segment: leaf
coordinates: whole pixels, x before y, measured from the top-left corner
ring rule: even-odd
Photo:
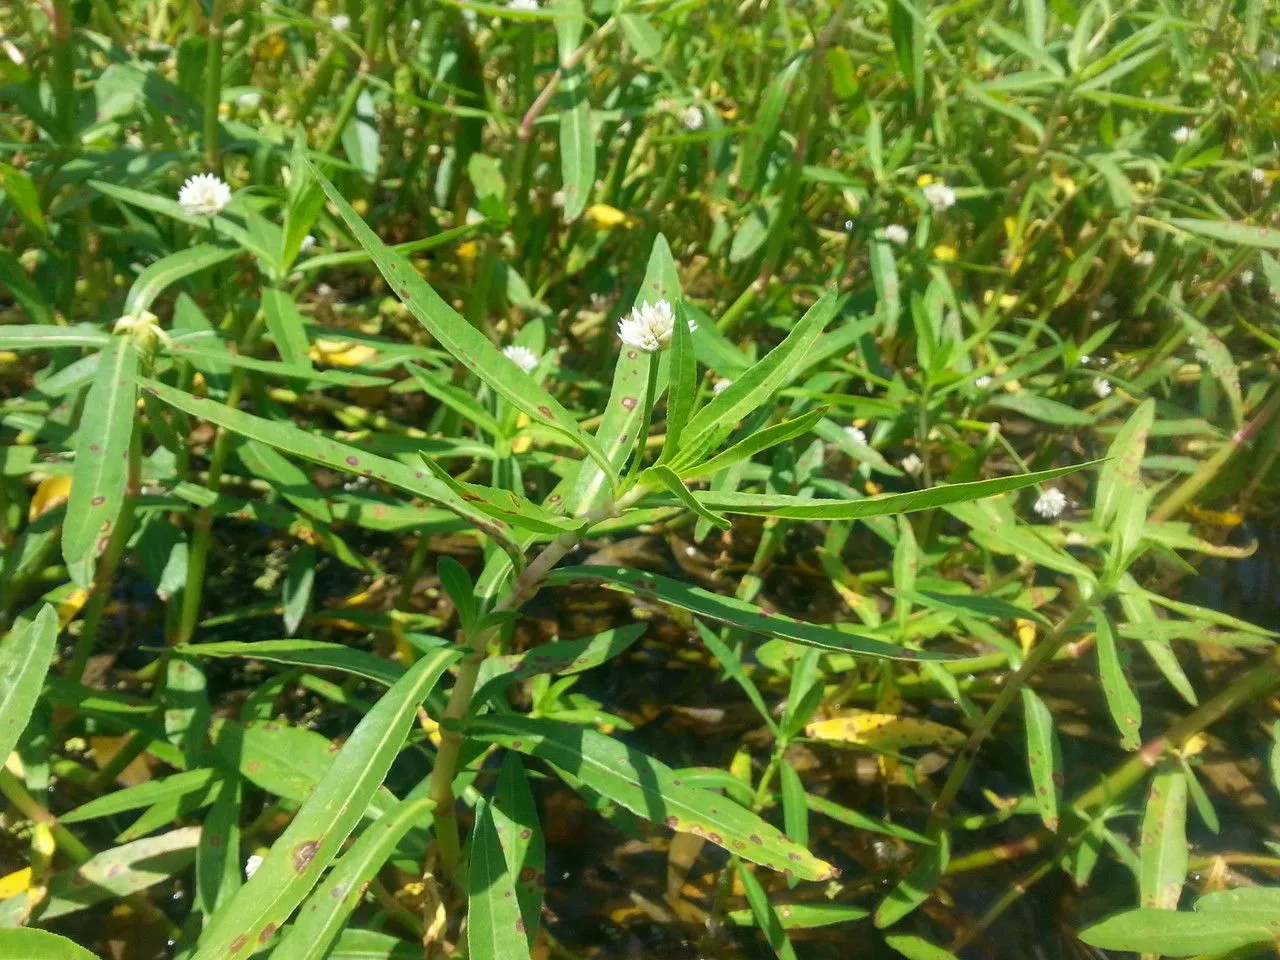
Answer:
[[[368,883],[391,856],[400,840],[415,824],[423,822],[434,807],[434,801],[424,797],[404,800],[375,821],[367,825],[359,837],[335,863],[332,869],[303,905],[285,937],[270,955],[275,960],[319,960],[329,956],[329,949],[363,898]]]
[[[638,13],[618,13],[617,18],[622,29],[623,35],[627,42],[640,58],[657,63],[661,61],[662,37],[652,25],[648,18]]]
[[[526,929],[515,894],[515,879],[511,872],[496,829],[489,803],[483,801],[478,807],[475,825],[472,833],[470,860],[467,885],[468,901],[467,943],[469,960],[522,960],[531,956]]]
[[[1140,745],[1141,705],[1126,676],[1115,632],[1107,614],[1100,607],[1096,612],[1096,641],[1099,673],[1104,694],[1110,714],[1121,736],[1121,744],[1125,750],[1134,750]]]
[[[99,328],[86,325],[64,326],[39,324],[27,325],[18,324],[10,325],[0,325],[0,349],[51,349],[65,347],[104,347],[113,339],[110,334]]]
[[[588,454],[607,472],[611,472],[609,461],[596,442],[582,431],[573,415],[506,356],[483,334],[451,308],[418,273],[409,261],[385,245],[343,198],[335,186],[312,166],[313,173],[359,243],[368,253],[392,289],[441,346],[494,390],[531,418],[565,437]]]
[[[554,536],[566,531],[576,531],[582,528],[584,521],[571,519],[552,512],[510,490],[460,481],[453,477],[430,456],[421,453],[422,462],[437,479],[452,491],[458,500],[470,504],[487,516],[518,529]]]
[[[167,799],[197,794],[205,790],[219,775],[214,769],[202,768],[178,773],[124,788],[94,799],[60,816],[59,820],[64,823],[76,823],[144,807]]]
[[[247,956],[269,941],[272,933],[302,901],[362,817],[401,747],[423,700],[447,668],[458,658],[459,652],[449,648],[433,651],[415,663],[361,720],[349,739],[345,742],[314,791],[304,801],[292,821],[275,842],[256,873],[211,920],[199,940],[193,960],[230,960]]]
[[[726,644],[700,621],[695,619],[695,625],[703,642],[725,671],[742,689],[764,722],[776,736],[777,726],[768,707],[755,683],[746,673],[739,658],[730,647]]]
[[[232,897],[242,884],[240,813],[242,796],[241,781],[232,777],[219,793],[203,821],[200,839],[197,849],[195,874],[196,884],[195,904],[207,918]]]
[[[863,908],[839,903],[817,903],[778,904],[774,908],[774,912],[784,929],[813,929],[864,918],[869,915],[869,911]],[[751,925],[756,922],[753,913],[749,910],[735,910],[728,913],[727,918],[730,922],[740,926]]]
[[[890,514],[904,513],[983,498],[1056,478],[1072,472],[1094,466],[1102,461],[1091,461],[1067,467],[978,481],[943,485],[899,494],[889,494],[852,500],[820,499],[781,495],[762,495],[732,492],[700,491],[693,494],[704,506],[735,514],[762,515],[795,519],[859,519]]]
[[[870,711],[850,710],[834,716],[809,723],[805,728],[806,736],[820,741],[871,747],[876,750],[893,751],[916,746],[956,747],[964,743],[966,735],[955,729],[930,720]]]
[[[283,585],[283,621],[286,633],[294,633],[304,618],[309,607],[316,573],[316,549],[308,543],[301,543],[290,559]]]
[[[1023,391],[1013,394],[1005,394],[991,398],[988,402],[993,406],[1013,411],[1033,419],[1060,426],[1079,426],[1093,423],[1095,418],[1090,414],[1054,400]]]
[[[558,6],[571,14],[555,21],[562,78],[558,97],[562,105],[560,113],[559,138],[564,199],[563,215],[566,221],[576,220],[586,208],[596,176],[595,138],[592,129],[586,70],[581,62],[570,66],[566,64],[578,45],[584,20],[581,0],[560,0]]]
[[[615,628],[584,638],[567,641],[555,641],[537,646],[521,654],[488,657],[481,666],[475,697],[479,703],[491,697],[512,682],[547,673],[566,675],[579,673],[599,665],[619,655],[631,646],[645,631],[648,625],[642,622]]]
[[[1280,249],[1280,230],[1265,227],[1227,221],[1218,221],[1188,218],[1170,218],[1165,221],[1170,225],[1202,237],[1242,246],[1269,249]]]
[[[569,583],[582,579],[599,581],[623,593],[657,600],[719,622],[727,623],[763,636],[780,637],[818,648],[902,660],[937,660],[954,659],[947,655],[907,649],[885,641],[776,615],[768,615],[752,605],[736,599],[725,597],[649,572],[619,567],[597,566],[571,566],[554,570],[545,581],[548,585]]]
[[[666,420],[666,434],[659,462],[664,464],[673,457],[679,448],[679,442],[685,425],[694,408],[697,390],[695,352],[692,333],[687,326],[689,322],[682,301],[678,300],[672,304],[675,315],[668,365],[669,391]]]
[[[766,170],[768,156],[767,151],[771,148],[778,131],[783,113],[800,69],[806,61],[807,54],[793,57],[769,82],[764,90],[756,120],[743,139],[739,160],[739,177],[742,189],[749,194],[755,193]]]
[[[1141,468],[1155,412],[1155,400],[1148,398],[1137,408],[1117,433],[1108,449],[1107,458],[1099,470],[1095,502],[1094,521],[1105,529],[1109,528],[1112,520],[1118,515],[1122,503],[1140,481]]]
[[[467,734],[537,757],[565,771],[595,791],[631,811],[680,832],[693,833],[745,859],[781,872],[791,871],[804,880],[830,879],[838,874],[835,868],[809,853],[752,812],[716,794],[686,785],[667,765],[598,732],[548,720],[497,714],[468,719],[463,726]]]
[[[41,911],[41,921],[54,919],[102,902],[123,898],[163,882],[186,870],[194,859],[195,849],[200,833],[200,827],[183,827],[161,835],[135,841],[98,853],[78,867],[59,873],[49,884],[48,898]]]
[[[404,669],[398,664],[363,650],[342,644],[304,639],[282,639],[249,642],[229,641],[181,645],[175,648],[175,652],[196,656],[221,658],[232,657],[247,658],[314,668],[340,670],[390,686],[404,675]]]
[[[932,892],[946,868],[950,852],[950,838],[948,832],[942,831],[937,834],[934,846],[922,851],[915,866],[907,876],[900,881],[875,910],[873,917],[875,926],[880,929],[889,927],[915,910]]]
[[[135,279],[126,296],[124,307],[124,315],[137,316],[149,309],[157,297],[178,280],[226,260],[240,252],[236,247],[200,244],[166,256],[147,266]]]
[[[807,805],[810,810],[860,830],[866,830],[900,838],[914,844],[931,844],[929,838],[910,829],[840,805],[826,798],[811,794],[807,796]]]
[[[67,938],[43,930],[27,928],[0,929],[0,954],[11,960],[100,960],[97,956]]]
[[[267,328],[282,362],[288,365],[309,370],[312,364],[309,354],[309,345],[304,319],[293,298],[288,292],[274,287],[265,287],[261,294],[261,304]],[[322,196],[317,188],[316,195]]]
[[[1174,300],[1168,300],[1170,307],[1188,333],[1189,342],[1195,349],[1197,358],[1206,364],[1214,382],[1221,386],[1226,393],[1230,404],[1235,425],[1240,426],[1244,419],[1244,403],[1239,374],[1235,361],[1229,349],[1205,324]]]
[[[510,875],[515,878],[515,889],[529,947],[532,951],[537,934],[545,885],[545,842],[538,821],[536,804],[528,783],[520,756],[512,751],[505,756],[499,773],[494,796],[489,808],[507,863]]]
[[[935,945],[920,937],[906,934],[893,934],[885,937],[885,943],[908,960],[956,960],[955,955],[944,949]]]
[[[750,869],[740,861],[737,865],[738,875],[755,922],[779,960],[798,960],[794,949],[786,935],[784,927],[776,911],[770,903],[766,893]]]
[[[1215,834],[1220,833],[1220,824],[1216,811],[1208,794],[1196,776],[1191,766],[1182,755],[1177,758],[1184,773],[1188,791],[1199,817],[1208,830]]]
[[[1185,829],[1187,806],[1186,774],[1179,765],[1165,761],[1156,771],[1148,794],[1141,832],[1139,881],[1142,906],[1170,911],[1176,908],[1186,877],[1188,861],[1188,848]]]
[[[947,593],[912,590],[904,594],[905,598],[914,603],[966,617],[975,617],[987,620],[1008,620],[1027,619],[1049,626],[1050,620],[1038,611],[991,596],[971,594]]]
[[[869,242],[869,261],[877,300],[876,314],[883,336],[893,336],[896,332],[902,307],[899,277],[896,266],[896,257],[893,245],[885,238],[881,230]],[[931,365],[925,364],[926,369]]]
[[[709,450],[716,446],[741,418],[768,402],[776,391],[788,382],[804,363],[808,352],[836,312],[838,300],[835,289],[828,289],[818,301],[809,309],[784,340],[767,355],[735,379],[731,385],[698,411],[683,430],[680,450],[668,465],[678,473],[701,460]]]
[[[1020,690],[1023,707],[1028,764],[1035,801],[1045,827],[1051,831],[1057,831],[1059,820],[1060,797],[1063,774],[1061,753],[1053,715],[1040,697],[1031,689],[1025,687]]]
[[[236,447],[237,457],[251,473],[267,482],[277,493],[312,517],[324,523],[331,523],[333,519],[332,511],[325,497],[313,484],[308,474],[269,445],[249,438],[238,443]]]
[[[41,234],[48,235],[48,225],[41,207],[39,192],[35,184],[26,172],[6,163],[0,163],[0,191],[4,191],[2,199],[7,199],[22,218]]]
[[[29,721],[36,702],[41,698],[44,682],[54,655],[59,628],[58,616],[53,606],[44,603],[33,620],[19,619],[0,644],[0,764],[8,759]]]
[[[1175,912],[1167,910],[1143,908],[1121,912],[1080,932],[1080,939],[1086,943],[1102,949],[1160,954],[1164,956],[1181,957],[1203,954],[1219,956],[1234,950],[1274,943],[1274,930],[1269,924],[1276,922],[1277,914],[1272,914],[1269,922],[1261,917],[1245,919],[1229,914],[1216,914],[1209,912]]]
[[[62,551],[73,580],[80,587],[87,588],[92,580],[94,561],[106,548],[115,525],[119,522],[128,482],[130,447],[135,419],[136,383],[139,355],[132,341],[125,337],[114,337],[104,346],[98,370],[86,396],[83,415],[77,428],[71,491],[62,532]]]
[[[197,398],[153,380],[143,380],[143,389],[166,403],[246,437],[263,442],[282,451],[336,470],[371,477],[438,503],[467,520],[493,538],[517,564],[523,565],[523,552],[501,525],[463,501],[447,486],[424,470],[417,470],[399,461],[380,456],[301,429],[288,422],[267,420],[207,399]]]
[[[679,478],[686,480],[720,473],[730,466],[793,438],[808,434],[816,423],[825,416],[828,407],[818,407],[799,416],[751,433],[724,451],[699,464],[688,466],[678,471]]]
[[[720,529],[727,530],[733,525],[724,517],[705,507],[701,502],[684,484],[672,469],[665,465],[660,464],[649,468],[640,475],[638,482],[643,483],[655,482],[675,496],[679,502],[703,520]]]

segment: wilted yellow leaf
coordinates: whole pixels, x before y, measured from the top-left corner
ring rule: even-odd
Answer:
[[[71,475],[49,476],[38,485],[29,505],[28,520],[32,521],[67,501],[71,487]]]
[[[889,714],[865,711],[852,711],[827,719],[813,722],[806,726],[806,735],[818,740],[890,750],[921,746],[958,746],[964,742],[966,736],[962,732],[932,721]]]
[[[925,173],[918,176],[916,183],[920,187],[924,187],[934,182],[934,177],[930,174]]]
[[[1198,733],[1188,738],[1180,751],[1181,755],[1185,757],[1189,757],[1197,755],[1203,751],[1208,743],[1208,739],[1206,735],[1202,733]]]
[[[526,434],[519,434],[512,440],[511,447],[513,453],[517,454],[527,452],[530,448],[532,444],[532,438]],[[516,424],[517,430],[521,430],[530,424],[531,420],[527,414],[520,413],[517,419]]]
[[[88,600],[89,592],[82,588],[76,588],[69,593],[57,605],[56,610],[59,620],[60,628],[65,628],[80,611]]]
[[[254,51],[255,57],[260,60],[269,61],[281,59],[287,50],[287,42],[282,33],[273,33],[263,38],[257,45]]]
[[[0,899],[7,899],[25,891],[30,887],[32,879],[32,871],[30,867],[26,867],[0,878]]]
[[[606,204],[598,204],[590,205],[585,211],[585,217],[597,227],[601,229],[611,229],[617,226],[632,226],[635,221],[622,211]]]
[[[315,362],[332,366],[351,367],[362,365],[378,357],[378,351],[371,345],[340,340],[318,339],[311,347],[309,354]]]
[[[1189,504],[1184,508],[1187,514],[1199,523],[1227,528],[1232,528],[1243,523],[1243,515],[1234,511],[1215,511],[1202,508]]]
[[[1036,626],[1033,621],[1022,619],[1016,620],[1017,635],[1024,655],[1028,652],[1036,636]]]
[[[457,247],[457,254],[459,258],[466,260],[474,260],[478,254],[478,244],[474,241],[466,241]]]
[[[952,261],[956,260],[958,256],[958,252],[954,247],[947,245],[939,245],[934,248],[933,253],[935,259],[943,261]]]

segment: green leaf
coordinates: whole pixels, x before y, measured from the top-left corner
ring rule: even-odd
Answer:
[[[1118,432],[1108,449],[1107,458],[1099,470],[1093,520],[1105,530],[1118,514],[1122,503],[1130,496],[1133,489],[1140,481],[1141,467],[1155,413],[1155,400],[1147,399],[1137,408]]]
[[[1005,394],[991,398],[988,402],[993,406],[1013,411],[1033,419],[1060,426],[1077,426],[1090,424],[1095,421],[1092,415],[1051,399],[1023,391],[1015,394]]]
[[[661,60],[662,37],[643,14],[629,12],[617,14],[617,18],[625,39],[638,56],[645,60],[657,63]]]
[[[267,328],[283,363],[300,369],[311,370],[312,364],[309,354],[309,345],[304,319],[293,298],[288,292],[274,287],[265,287],[261,294],[261,304]],[[315,194],[323,200],[323,194],[316,187]]]
[[[635,813],[676,830],[700,836],[742,858],[781,872],[790,871],[803,879],[820,880],[834,878],[837,870],[785,837],[780,831],[734,802],[708,791],[687,786],[669,767],[631,747],[588,728],[580,728],[549,720],[497,714],[469,719],[464,725],[465,733],[541,759],[569,773],[591,789]]]
[[[1170,911],[1176,908],[1186,877],[1188,862],[1188,848],[1185,829],[1187,806],[1186,774],[1179,765],[1165,761],[1156,770],[1147,799],[1141,833],[1139,883],[1142,906]]]
[[[751,433],[738,442],[720,453],[701,463],[688,466],[678,471],[678,477],[686,480],[710,475],[714,476],[732,465],[796,437],[808,434],[816,423],[825,416],[828,407],[818,407],[799,416]]]
[[[341,370],[316,370],[309,366],[295,366],[285,363],[253,357],[226,349],[221,341],[207,340],[203,342],[175,341],[166,350],[173,357],[190,360],[198,367],[212,368],[213,372],[220,373],[230,366],[272,374],[280,377],[305,379],[308,383],[353,387],[384,386],[390,383],[390,378]]]
[[[479,703],[506,687],[511,682],[549,673],[568,675],[579,673],[604,663],[625,651],[644,633],[648,625],[642,622],[615,628],[584,638],[546,643],[519,654],[490,657],[485,660],[480,670],[475,697]]]
[[[728,513],[758,515],[797,519],[856,519],[909,512],[978,499],[1050,480],[1078,470],[1092,467],[1102,461],[1090,461],[1076,465],[1031,473],[955,484],[947,484],[900,494],[888,494],[854,500],[829,500],[781,495],[761,495],[732,492],[700,491],[693,495],[705,506]]]
[[[312,166],[312,170],[321,186],[359,243],[368,253],[392,289],[441,346],[494,390],[535,421],[545,425],[582,449],[607,471],[611,471],[608,459],[594,440],[583,433],[572,414],[505,355],[483,334],[451,308],[418,273],[409,261],[385,245],[343,198],[337,188]]]
[[[1227,221],[1217,221],[1187,218],[1169,218],[1166,222],[1170,225],[1205,238],[1242,246],[1269,249],[1280,249],[1280,230],[1266,227]]]
[[[166,403],[246,437],[263,442],[282,451],[339,471],[371,477],[435,502],[464,518],[494,539],[518,565],[523,565],[523,552],[502,525],[464,502],[447,486],[424,470],[417,470],[403,463],[305,431],[288,422],[262,419],[208,399],[197,398],[153,380],[143,380],[144,389]]]
[[[52,326],[50,322],[53,318],[53,310],[43,294],[29,278],[18,260],[7,248],[0,246],[0,286],[8,290],[15,300],[37,325],[49,325],[49,330],[65,330],[65,328]],[[14,330],[14,326],[4,325],[0,327],[0,334],[8,335]],[[4,345],[4,340],[0,336],[0,345]]]
[[[721,529],[728,530],[732,525],[726,518],[705,507],[699,499],[686,487],[682,481],[670,467],[660,464],[646,470],[640,475],[638,483],[657,483],[671,493],[686,507],[702,519]]]
[[[1136,750],[1140,743],[1141,705],[1128,681],[1114,629],[1106,612],[1099,608],[1096,612],[1096,644],[1100,678],[1108,709],[1121,737],[1121,744],[1125,750]]]
[[[100,960],[97,956],[67,938],[43,930],[27,928],[0,929],[0,954],[11,960]]]
[[[64,823],[75,823],[145,807],[164,800],[198,794],[204,791],[219,775],[214,769],[202,768],[183,772],[121,789],[94,799],[60,816],[59,820]]]
[[[729,676],[740,686],[767,726],[776,736],[777,726],[767,705],[753,680],[745,673],[740,659],[729,646],[699,620],[694,619],[695,625],[701,639]]]
[[[57,874],[49,884],[49,896],[42,908],[41,919],[45,921],[79,911],[95,904],[123,898],[168,880],[188,869],[193,860],[200,833],[200,827],[183,827],[164,834],[135,841],[98,853],[85,863]]]
[[[29,721],[36,702],[41,698],[45,678],[54,655],[59,626],[55,608],[45,603],[33,620],[19,619],[0,644],[0,758],[8,759]]]
[[[530,950],[536,939],[545,885],[545,841],[538,821],[536,804],[528,783],[520,756],[513,752],[507,752],[500,769],[493,799],[489,808],[507,862],[509,874],[515,878],[515,890]]]
[[[271,935],[306,896],[364,814],[402,745],[422,702],[447,668],[459,657],[459,651],[442,648],[423,657],[364,716],[336,756],[318,785],[303,803],[290,824],[272,846],[258,871],[209,922],[198,942],[194,960],[232,960],[249,955],[268,941]]]
[[[904,597],[914,603],[963,616],[991,620],[1009,620],[1026,619],[1049,625],[1051,621],[1036,610],[1008,602],[999,598],[983,595],[933,592],[913,590],[905,593]]]
[[[239,641],[228,641],[182,645],[175,648],[177,652],[197,656],[224,658],[230,657],[254,659],[319,669],[335,669],[391,686],[404,675],[404,669],[398,664],[357,648],[342,644],[304,639],[281,639],[249,642]]]
[[[7,199],[22,218],[41,234],[48,235],[48,225],[41,207],[39,192],[35,184],[26,172],[6,163],[0,163],[0,191],[3,191],[3,199]]]
[[[325,497],[315,486],[307,473],[268,444],[252,439],[239,441],[236,447],[236,456],[252,474],[264,480],[278,493],[310,516],[326,524],[333,521],[332,511]]]
[[[329,956],[329,949],[364,896],[368,883],[393,853],[398,843],[411,828],[424,821],[434,807],[434,802],[425,797],[403,800],[377,820],[367,825],[357,840],[335,863],[333,868],[300,909],[288,933],[271,954],[272,960],[319,960]]]
[[[784,925],[770,902],[766,893],[750,869],[743,863],[739,862],[737,872],[755,922],[779,960],[798,960],[794,949],[786,935]]]
[[[125,299],[124,315],[135,316],[149,309],[157,297],[166,289],[179,280],[230,258],[239,252],[235,247],[200,244],[163,257],[143,269],[133,282]]]
[[[560,516],[509,490],[460,481],[454,478],[430,456],[422,454],[421,459],[430,472],[443,484],[453,492],[458,501],[470,504],[487,516],[518,529],[554,536],[566,531],[575,531],[582,528],[583,521]]]
[[[678,473],[701,460],[733,427],[740,419],[769,401],[779,388],[785,385],[805,363],[808,352],[836,313],[838,298],[834,289],[828,289],[818,301],[809,309],[784,340],[767,355],[735,379],[731,385],[698,411],[683,430],[679,452],[668,465]]]
[[[200,840],[197,848],[195,874],[196,885],[195,905],[207,918],[232,897],[242,884],[241,843],[240,821],[242,793],[241,781],[234,778],[227,782],[214,801],[212,807],[203,819]]]
[[[290,559],[283,583],[283,622],[286,633],[294,633],[304,618],[311,604],[311,599],[316,573],[316,549],[310,543],[301,543]]]
[[[113,339],[110,334],[99,328],[86,325],[66,326],[36,324],[31,325],[0,325],[0,349],[51,349],[65,347],[104,347]]]
[[[1212,833],[1216,834],[1220,832],[1220,824],[1217,813],[1207,792],[1196,776],[1190,764],[1185,757],[1179,755],[1177,758],[1184,773],[1188,791],[1199,817],[1204,824]]]
[[[900,660],[945,660],[954,658],[948,655],[912,650],[881,640],[819,625],[768,614],[748,603],[709,592],[657,574],[628,568],[603,566],[571,566],[554,570],[545,581],[548,585],[572,583],[581,579],[599,581],[624,594],[654,599],[710,619],[729,624],[766,637],[780,637],[817,648]]]
[[[1144,908],[1119,913],[1080,932],[1080,940],[1100,949],[1159,954],[1163,956],[1184,957],[1201,954],[1220,956],[1233,950],[1274,943],[1274,928],[1270,925],[1280,920],[1280,913],[1244,919],[1229,913],[1217,914],[1208,911],[1184,912]]]
[[[113,529],[119,521],[128,482],[130,447],[136,415],[135,410],[139,354],[131,339],[114,336],[104,347],[97,372],[86,396],[83,415],[77,431],[72,483],[62,535],[62,551],[73,580],[81,587],[87,587],[93,578],[94,561],[107,547]]]
[[[439,375],[434,376],[414,364],[406,363],[405,367],[426,393],[495,437],[503,436],[504,432],[495,419],[472,394],[447,382]]]
[[[894,247],[884,236],[882,231],[877,231],[869,242],[869,260],[876,297],[876,315],[883,336],[890,337],[896,333],[902,306],[900,291],[901,287],[896,265],[896,257]]]
[[[478,806],[475,824],[472,834],[467,889],[468,901],[467,943],[469,960],[524,960],[531,955],[525,925],[515,893],[515,882],[495,826],[489,802],[481,802]]]
[[[807,798],[807,805],[810,810],[857,829],[870,831],[899,838],[914,844],[929,844],[933,842],[927,837],[900,825],[845,807],[826,798],[810,794]]]
[[[885,937],[885,943],[908,960],[956,960],[955,955],[944,949],[933,944],[918,936],[903,934],[893,934]]]
[[[560,0],[556,6],[570,15],[556,20],[556,28],[562,77],[558,98],[561,104],[559,138],[564,199],[563,216],[568,221],[576,220],[586,207],[596,176],[595,136],[592,130],[586,71],[582,62],[569,66],[565,65],[578,46],[584,21],[581,0]]]
[[[817,903],[780,904],[773,909],[784,929],[812,929],[864,918],[869,915],[869,911],[863,908],[839,903]],[[750,909],[730,911],[726,916],[729,921],[739,926],[752,925],[756,922],[754,915]]]
[[[1226,393],[1230,404],[1235,425],[1240,426],[1244,419],[1244,403],[1239,374],[1235,361],[1228,347],[1198,318],[1185,309],[1175,300],[1166,300],[1176,316],[1188,334],[1188,340],[1195,350],[1197,358],[1205,363],[1212,378]]]
[[[675,456],[684,427],[693,409],[697,391],[695,353],[692,333],[689,329],[687,316],[681,301],[677,299],[672,305],[675,316],[668,367],[669,375],[669,393],[667,405],[666,434],[659,462],[664,464]]]
[[[948,832],[942,831],[937,836],[934,846],[922,851],[915,866],[908,875],[901,880],[879,905],[874,912],[874,925],[881,930],[892,925],[915,910],[933,891],[946,868],[950,852],[950,838]]]
[[[1025,734],[1029,768],[1034,797],[1045,827],[1052,832],[1057,830],[1063,772],[1061,754],[1053,715],[1040,697],[1030,689],[1025,687],[1020,690],[1023,707]]]
[[[781,123],[782,115],[801,67],[806,62],[807,54],[796,56],[771,79],[765,88],[756,119],[743,140],[739,160],[739,177],[742,189],[751,194],[757,190],[766,168],[767,152],[773,143]]]

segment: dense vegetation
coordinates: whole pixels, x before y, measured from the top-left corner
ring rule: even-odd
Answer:
[[[1275,224],[1280,7],[1233,2],[724,0],[345,0],[47,0],[0,9],[0,615],[0,957],[36,960],[135,958],[908,957],[1252,956],[1271,953],[1280,927],[1280,699],[1275,537],[1280,426],[1280,231]]]

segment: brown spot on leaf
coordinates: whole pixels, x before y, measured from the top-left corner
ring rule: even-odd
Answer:
[[[300,873],[305,871],[314,857],[319,845],[318,841],[314,840],[310,840],[302,843],[293,849],[293,862],[295,870]]]

